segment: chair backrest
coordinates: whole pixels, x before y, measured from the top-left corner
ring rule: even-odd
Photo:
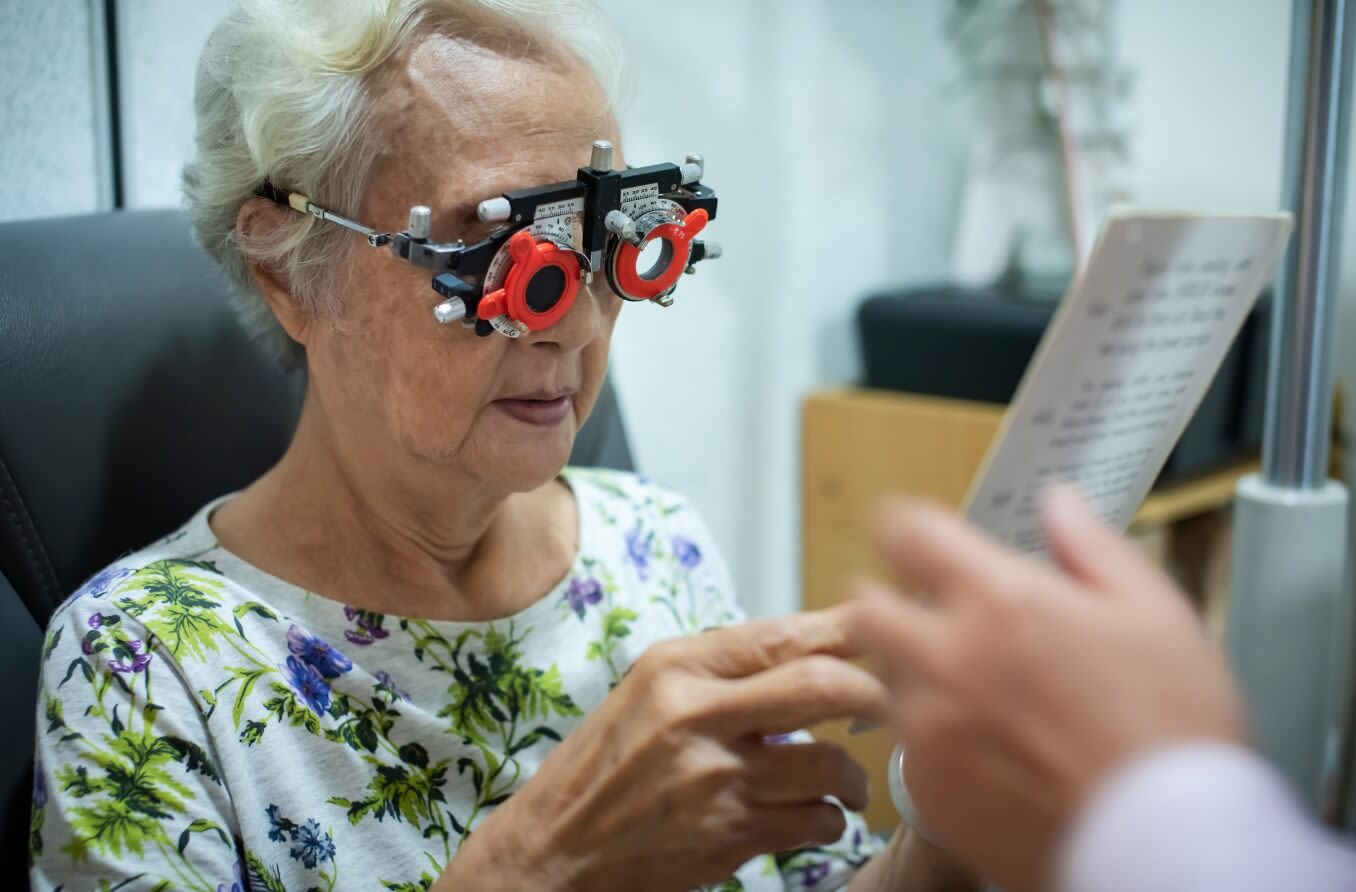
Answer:
[[[0,824],[0,888],[25,888],[32,781],[33,722],[40,650],[43,638],[42,629],[28,613],[8,580],[0,573],[0,645],[10,650],[6,654],[7,678],[0,688],[0,714],[11,717],[10,726],[0,740]]]
[[[211,498],[244,486],[274,463],[288,444],[299,410],[304,377],[282,372],[240,331],[229,303],[230,285],[213,261],[191,240],[186,214],[168,209],[0,224],[0,649],[21,671],[5,683],[5,716],[34,716],[35,675],[42,631],[52,612],[81,582],[115,558],[175,528]],[[24,724],[0,737],[0,803],[8,802],[0,859],[0,886],[23,861],[21,845],[26,847],[32,727]],[[614,394],[608,386],[576,444],[572,464],[630,469],[631,458]]]

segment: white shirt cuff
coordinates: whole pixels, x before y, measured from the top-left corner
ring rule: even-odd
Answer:
[[[1136,760],[1113,776],[1094,796],[1066,840],[1058,867],[1060,892],[1143,892],[1147,890],[1201,892],[1303,889],[1309,892],[1356,889],[1356,857],[1305,816],[1282,780],[1255,755],[1240,747],[1202,743],[1165,748]]]

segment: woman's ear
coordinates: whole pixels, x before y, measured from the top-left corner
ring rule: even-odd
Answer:
[[[248,260],[249,270],[258,291],[262,294],[279,323],[292,339],[305,347],[313,316],[293,295],[288,277],[280,270],[258,260]],[[243,204],[237,216],[236,228],[237,242],[242,245],[266,243],[276,238],[288,215],[293,213],[290,209],[264,198],[252,197]]]

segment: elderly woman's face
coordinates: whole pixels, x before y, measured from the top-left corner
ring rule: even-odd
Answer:
[[[431,274],[395,259],[385,251],[359,250],[342,288],[344,314],[338,326],[318,325],[307,339],[308,367],[325,411],[341,438],[362,438],[377,448],[396,448],[416,460],[459,469],[497,487],[519,492],[543,484],[565,465],[577,431],[593,407],[605,374],[610,338],[621,302],[598,276],[592,288],[583,288],[563,321],[513,341],[496,333],[480,338],[458,324],[438,326],[431,310],[440,300],[430,287]],[[475,204],[507,190],[573,179],[577,169],[588,164],[594,138],[618,139],[602,93],[586,69],[572,59],[551,63],[501,55],[468,43],[432,35],[398,60],[377,96],[379,132],[389,134],[360,217],[383,230],[403,229],[410,205],[427,204],[433,209],[432,234],[436,240],[477,240],[489,232],[475,220]]]

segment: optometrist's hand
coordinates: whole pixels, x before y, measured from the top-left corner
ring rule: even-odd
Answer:
[[[928,595],[908,597],[875,585],[862,600],[871,609],[855,616],[895,683],[894,724],[906,747],[906,782],[927,831],[977,873],[1015,892],[1047,888],[1062,837],[1098,785],[1129,760],[1158,747],[1191,740],[1243,742],[1244,732],[1240,701],[1219,650],[1209,642],[1181,591],[1127,541],[1101,524],[1078,495],[1068,489],[1051,492],[1043,504],[1044,526],[1056,567],[1006,549],[949,512],[929,505],[896,501],[882,512],[877,527],[880,546],[903,591]]]
[[[738,866],[756,855],[837,841],[845,827],[842,811],[823,799],[834,795],[850,809],[859,810],[868,802],[866,773],[841,748],[829,743],[773,744],[764,739],[833,718],[886,716],[887,692],[875,677],[845,660],[861,653],[848,633],[862,624],[852,617],[864,607],[853,605],[716,630],[651,646],[602,705],[554,750],[531,780],[471,833],[436,889],[683,890],[729,878]]]

